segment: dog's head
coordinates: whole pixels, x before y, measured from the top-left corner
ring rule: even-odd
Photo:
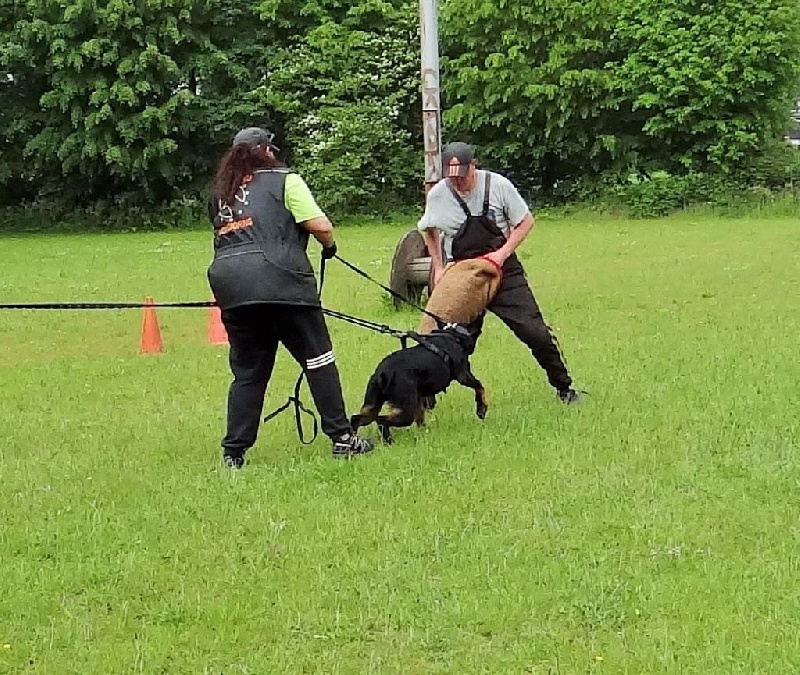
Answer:
[[[474,352],[476,345],[476,341],[478,336],[477,331],[472,330],[468,325],[456,323],[446,323],[440,330],[451,335],[457,340],[467,354],[470,355]]]

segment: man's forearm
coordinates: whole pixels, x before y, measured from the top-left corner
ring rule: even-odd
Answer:
[[[434,269],[441,269],[443,265],[440,242],[440,236],[438,230],[434,229],[423,230],[422,234],[428,251],[431,258],[432,265]]]
[[[532,215],[528,214],[519,224],[510,231],[509,236],[505,243],[497,252],[502,256],[504,261],[511,256],[527,236],[533,227],[535,222]]]

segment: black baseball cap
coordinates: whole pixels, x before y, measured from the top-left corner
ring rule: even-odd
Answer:
[[[252,147],[261,146],[259,147],[268,148],[274,151],[280,150],[273,142],[275,135],[273,132],[261,127],[248,127],[241,130],[235,135],[232,145],[246,144]]]
[[[442,152],[442,157],[443,175],[447,177],[463,177],[467,175],[470,166],[474,160],[474,152],[472,147],[464,142],[457,141],[449,143],[445,146]]]

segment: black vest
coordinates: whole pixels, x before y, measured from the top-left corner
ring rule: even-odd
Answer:
[[[219,203],[210,205],[209,214],[214,225],[214,259],[208,270],[208,280],[215,298],[222,310],[249,304],[266,303],[319,306],[320,302],[314,273],[306,252],[309,234],[299,226],[284,204],[284,192],[287,169],[259,170],[239,188],[232,204]]]

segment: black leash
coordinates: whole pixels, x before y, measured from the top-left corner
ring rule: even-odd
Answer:
[[[414,331],[400,331],[384,324],[380,324],[372,322],[336,311],[323,308],[323,312],[327,315],[347,322],[362,327],[369,329],[382,334],[387,334],[400,340],[403,349],[407,349],[407,344],[409,339],[413,340],[442,359],[450,369],[452,366],[452,359],[442,350],[429,341],[430,334],[421,334]]]
[[[143,303],[108,302],[80,303],[12,303],[0,304],[0,309],[27,310],[47,310],[130,309],[178,307],[189,308],[212,307],[218,304],[214,301],[198,301],[196,302]],[[300,389],[306,373],[303,369],[295,384],[294,391],[285,404],[264,418],[264,422],[269,421],[294,403],[295,409],[295,420],[299,438],[302,443],[307,445],[312,443],[317,437],[319,429],[319,423],[314,413],[301,402],[300,395]],[[301,413],[309,415],[312,419],[313,425],[312,437],[306,441],[302,421]],[[320,293],[324,277],[324,259],[320,276]]]
[[[193,302],[149,303],[117,302],[94,302],[72,303],[10,303],[0,304],[0,310],[6,309],[15,310],[74,310],[127,309],[140,309],[148,307],[161,308],[199,308],[216,306],[216,301],[197,301]]]
[[[306,373],[304,368],[295,384],[293,395],[288,398],[287,402],[275,410],[271,413],[264,417],[263,422],[266,423],[294,404],[295,419],[297,432],[300,440],[302,444],[307,445],[311,444],[318,436],[319,424],[316,415],[308,408],[303,404],[300,398],[300,389]],[[313,423],[313,429],[311,439],[306,441],[302,423],[301,412],[310,416]]]
[[[400,339],[408,335],[408,331],[400,331],[387,325],[374,322],[323,307],[322,309],[323,313],[334,318],[339,319],[352,324],[369,329],[382,334],[386,334]]]
[[[372,323],[359,318],[323,309],[323,311],[331,316],[383,333],[392,335],[400,340],[403,349],[407,348],[408,339],[413,339],[419,344],[438,356],[450,367],[451,363],[450,357],[437,347],[428,341],[424,336],[412,331],[401,332],[384,325]],[[369,281],[375,284],[394,297],[432,318],[435,322],[438,329],[441,330],[452,324],[434,313],[418,305],[396,291],[372,278],[369,274],[347,261],[337,254],[334,257],[347,267]]]
[[[448,322],[440,317],[417,304],[407,298],[389,287],[377,281],[367,273],[351,263],[345,260],[337,254],[334,257],[347,267],[369,281],[378,286],[395,298],[407,304],[430,317],[435,321],[438,328],[443,328]]]
[[[314,412],[304,405],[300,397],[300,391],[303,380],[306,376],[306,369],[301,366],[301,372],[296,381],[293,393],[284,404],[263,418],[263,422],[266,423],[294,404],[295,421],[298,437],[302,444],[309,445],[317,438],[319,430],[319,422]],[[305,413],[311,417],[313,424],[313,429],[311,438],[306,441],[302,421],[301,413]],[[325,278],[325,272],[327,259],[323,257],[321,257],[318,292],[320,299]]]

